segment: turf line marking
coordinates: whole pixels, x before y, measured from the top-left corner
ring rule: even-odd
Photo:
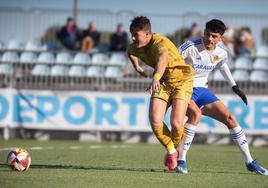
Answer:
[[[42,147],[40,146],[26,147],[27,148],[30,150],[55,150],[59,149],[62,150],[66,149],[77,150],[86,148],[91,149],[101,149],[105,148],[118,149],[129,148],[129,146],[125,145],[112,145],[108,146],[98,145],[91,145],[87,147],[85,146],[75,146],[63,147],[65,146],[58,147],[50,146]],[[0,151],[8,151],[14,148],[20,148],[20,146],[18,147],[1,148],[0,147]]]
[[[84,147],[80,146],[70,146],[70,149],[74,150],[78,149],[82,149]]]
[[[43,147],[30,147],[30,150],[43,150]]]
[[[104,147],[100,145],[93,145],[88,147],[90,148],[88,149],[99,149]]]

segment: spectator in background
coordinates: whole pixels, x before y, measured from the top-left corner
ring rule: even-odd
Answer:
[[[87,53],[91,51],[91,49],[97,47],[98,43],[99,45],[100,37],[100,33],[96,30],[96,26],[94,22],[90,22],[87,29],[83,31],[82,39],[81,50],[82,51]]]
[[[202,35],[202,31],[200,29],[199,25],[197,23],[193,23],[191,27],[191,33],[190,38],[195,38],[203,36]]]
[[[57,37],[58,39],[64,47],[70,50],[74,50],[78,49],[79,44],[77,38],[78,40],[78,33],[77,28],[73,19],[74,18],[69,17],[67,20],[66,25],[62,27],[58,33],[57,32]]]
[[[112,51],[126,51],[128,44],[128,35],[126,31],[125,31],[123,26],[122,24],[118,24],[117,27],[117,29],[115,33],[113,34],[112,35],[110,39],[110,46],[109,50]]]
[[[242,27],[239,31],[238,38],[237,55],[239,56],[248,55],[252,54],[255,50],[255,43],[253,39],[251,31],[249,27]]]
[[[231,57],[235,57],[236,56],[235,47],[236,49],[235,38],[235,33],[234,28],[230,25],[228,25],[225,32],[223,36],[223,41],[224,45],[228,48],[229,54],[230,52]]]

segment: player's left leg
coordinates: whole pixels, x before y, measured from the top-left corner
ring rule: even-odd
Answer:
[[[232,138],[235,143],[239,148],[243,156],[248,169],[248,170],[253,171],[254,171],[259,174],[264,175],[268,175],[268,171],[262,167],[252,159],[249,148],[247,140],[245,134],[243,130],[238,123],[236,119],[232,113],[228,111],[227,107],[220,101],[219,100],[212,103],[208,104],[203,108],[202,109],[202,114],[213,118],[223,123],[229,128],[230,134]]]

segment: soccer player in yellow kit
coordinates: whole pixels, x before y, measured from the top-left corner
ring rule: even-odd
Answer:
[[[150,123],[153,131],[160,143],[166,148],[167,152],[165,159],[165,164],[169,169],[170,171],[174,170],[177,165],[177,153],[176,148],[183,133],[183,125],[186,112],[192,93],[194,72],[191,66],[187,65],[173,43],[165,37],[155,33],[152,34],[150,20],[146,17],[141,16],[133,18],[130,27],[133,43],[129,45],[128,54],[134,68],[142,76],[147,76],[139,63],[139,59],[149,66],[155,69],[152,81],[147,90],[150,92],[151,96],[149,115]],[[170,120],[171,126],[171,132],[165,127],[163,122],[168,104],[169,102],[172,107]]]

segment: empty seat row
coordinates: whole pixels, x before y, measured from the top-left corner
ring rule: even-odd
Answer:
[[[25,63],[40,63],[51,64],[55,63],[70,64],[103,64],[124,65],[128,63],[128,59],[124,53],[112,53],[110,57],[106,54],[100,53],[93,54],[91,58],[88,54],[82,53],[76,53],[73,57],[70,53],[66,52],[62,52],[58,53],[57,52],[56,59],[53,53],[49,52],[44,52],[40,53],[37,57],[37,54],[32,52],[23,52],[19,57],[18,53],[8,51],[3,54],[1,59],[2,63],[14,63],[18,62]]]
[[[232,75],[235,81],[246,81],[263,82],[268,82],[268,75],[267,71],[263,70],[254,70],[249,73],[247,70],[241,70],[237,69],[239,70],[234,70],[232,73]],[[213,75],[212,73],[210,79],[211,80],[220,81],[224,81],[224,79],[220,72],[221,71],[216,70]]]
[[[268,58],[262,58],[264,57],[256,58],[253,63],[250,59],[249,59],[245,57],[239,57],[241,58],[237,58],[234,65],[234,69],[243,69],[247,70],[256,69],[268,70]]]
[[[100,53],[93,54],[92,57],[87,54],[83,53],[77,53],[73,56],[67,52],[63,52],[57,53],[56,58],[53,53],[49,52],[41,52],[38,57],[36,53],[30,52],[23,52],[20,56],[15,52],[6,51],[2,56],[1,60],[6,63],[7,62],[11,63],[15,62],[28,63],[44,63],[51,64],[55,63],[74,64],[113,64],[124,65],[129,62],[125,54],[123,53],[113,53],[110,57],[106,54]],[[256,58],[253,63],[249,58],[243,57],[239,57],[241,58],[237,58],[234,65],[230,65],[230,68],[239,69],[243,69],[247,70],[256,69],[268,70],[268,58]]]
[[[32,75],[41,76],[63,76],[80,77],[84,77],[88,76],[93,77],[104,77],[102,76],[109,77],[116,77],[118,78],[123,76],[123,69],[120,67],[108,67],[106,68],[97,66],[93,66],[86,68],[84,66],[78,65],[73,65],[69,68],[63,65],[54,65],[51,67],[45,64],[38,64],[33,67],[32,71]],[[13,68],[11,64],[0,64],[0,74],[11,75],[13,74]]]
[[[33,75],[38,75],[47,76],[51,75],[52,76],[62,76],[81,77],[87,77],[85,76],[92,77],[116,77],[118,78],[123,76],[123,71],[121,67],[110,67],[104,68],[96,66],[92,66],[88,68],[83,67],[85,66],[78,65],[74,65],[69,68],[63,65],[55,65],[50,68],[46,65],[42,64],[44,65],[35,65],[32,72]]]
[[[25,43],[27,44],[24,44],[21,42],[17,40],[10,40],[6,45],[4,42],[0,41],[0,50],[15,50],[36,51],[41,51],[45,50],[45,48],[41,43],[41,41],[37,40],[30,40]]]

